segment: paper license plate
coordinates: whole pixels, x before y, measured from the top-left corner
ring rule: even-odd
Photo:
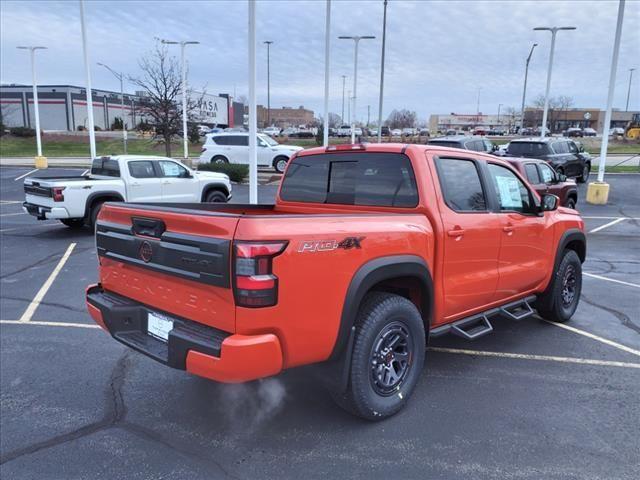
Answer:
[[[173,328],[173,321],[170,320],[160,315],[149,312],[148,315],[148,333],[153,336],[167,343],[169,333]]]

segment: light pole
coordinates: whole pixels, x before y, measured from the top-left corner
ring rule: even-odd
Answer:
[[[381,143],[382,127],[382,116],[383,102],[384,80],[385,55],[386,37],[386,28],[387,6],[387,0],[384,0],[383,27],[382,39],[381,62],[380,88],[379,97],[378,125],[378,143]]]
[[[81,29],[83,50],[84,62],[85,66],[86,86],[85,90],[87,105],[87,116],[89,135],[91,162],[97,156],[96,152],[95,131],[94,124],[92,91],[89,55],[87,43],[87,37],[84,14],[84,0],[80,0],[80,11]]]
[[[325,30],[325,71],[324,106],[323,137],[323,146],[327,147],[329,143],[329,97],[330,63],[330,52],[331,8],[331,0],[326,0],[326,7]]]
[[[36,163],[38,162],[38,158],[42,157],[41,133],[40,130],[39,111],[38,96],[36,75],[35,62],[35,51],[47,49],[47,47],[41,46],[19,46],[16,48],[20,49],[29,50],[30,52],[31,67],[32,73],[32,81],[34,105],[35,124],[37,148],[37,154]]]
[[[185,49],[186,45],[193,45],[201,43],[197,41],[171,41],[162,39],[161,42],[168,45],[177,44],[181,46],[181,62],[182,84],[182,106],[183,128],[183,138],[184,160],[188,162],[188,148],[187,125],[187,85],[185,59]]]
[[[345,105],[345,85],[346,75],[342,75],[342,105],[341,118],[341,122],[344,123],[345,119],[344,113]]]
[[[248,59],[249,107],[248,111],[249,145],[249,204],[258,204],[257,165],[257,116],[256,93],[256,0],[248,0]]]
[[[348,120],[347,122],[351,127],[351,90],[349,90],[347,94],[347,116]]]
[[[375,36],[338,36],[339,39],[353,40],[355,45],[354,54],[354,75],[353,98],[353,117],[351,123],[351,143],[355,143],[355,124],[357,103],[357,75],[358,53],[359,40],[370,39],[375,39]]]
[[[633,71],[636,69],[634,68],[630,68],[629,71],[629,81],[627,97],[626,102],[626,106],[625,111],[629,111],[629,104],[630,94],[632,81]]]
[[[545,134],[548,111],[549,97],[552,69],[556,35],[559,30],[575,30],[577,27],[569,26],[565,27],[537,27],[532,29],[538,31],[550,31],[552,36],[551,42],[549,58],[547,77],[543,115],[541,133],[541,137],[544,138]]]
[[[119,73],[115,71],[105,64],[98,62],[97,65],[102,66],[108,70],[120,81],[121,103],[122,126],[124,154],[127,155],[127,132],[125,116],[124,97],[124,91],[123,87],[124,73]]]
[[[500,124],[500,113],[502,104],[499,104],[498,107],[497,122],[499,126]]]
[[[479,123],[480,119],[480,96],[482,88],[483,87],[479,87],[478,89],[477,98],[477,118],[476,123]]]
[[[271,126],[270,111],[270,45],[275,42],[269,40],[262,42],[267,45],[267,126]]]
[[[523,92],[522,99],[521,113],[520,132],[524,127],[524,116],[525,102],[527,83],[528,71],[529,65],[533,52],[535,48],[539,44],[534,43],[531,48],[528,56],[526,60],[525,72]]]

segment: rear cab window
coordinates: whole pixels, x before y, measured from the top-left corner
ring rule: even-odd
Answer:
[[[152,161],[129,161],[128,166],[129,174],[134,178],[152,178],[156,176],[156,175]]]
[[[542,142],[510,142],[508,149],[508,154],[516,156],[523,156],[528,157],[543,156],[549,154],[549,148],[547,144]]]
[[[95,158],[92,163],[91,174],[94,175],[99,176],[120,177],[120,171],[118,161],[109,157],[102,157],[98,158]]]
[[[329,204],[394,207],[408,208],[418,206],[418,194],[415,176],[410,159],[402,153],[362,152],[346,152],[303,156],[294,158],[290,163],[283,181],[279,197],[284,201]]]
[[[487,207],[486,199],[478,169],[474,161],[465,159],[437,158],[435,162],[444,199],[448,207],[457,212],[463,213],[468,212],[487,212]]]

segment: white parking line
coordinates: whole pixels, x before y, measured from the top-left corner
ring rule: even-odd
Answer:
[[[88,169],[84,171],[81,175],[81,176],[85,176],[86,174],[90,172],[90,169]]]
[[[71,243],[53,271],[42,286],[19,320],[19,322],[29,322],[41,302],[57,276],[68,259],[76,245],[76,243]]]
[[[632,220],[640,220],[640,217],[629,217],[609,216],[582,216],[582,219],[594,219],[611,220],[620,219],[620,218]]]
[[[4,229],[0,229],[0,232],[6,232],[18,230],[23,230],[26,228],[34,228],[47,227],[51,227],[58,226],[54,223],[43,223],[45,224],[27,225],[19,227],[15,227]]]
[[[587,233],[595,233],[610,227],[619,223],[627,219],[627,217],[621,217],[614,220],[612,221],[593,229]]]
[[[34,169],[26,173],[15,178],[14,181],[20,180],[21,179],[25,177],[34,172],[38,171],[38,169]]]
[[[640,285],[632,283],[614,279],[594,274],[583,272],[583,275],[589,277],[597,279],[611,282],[620,284],[637,288],[640,288]]]
[[[571,326],[565,324],[552,322],[547,320],[544,321],[555,326],[572,332],[592,339],[613,347],[626,352],[640,357],[640,351],[621,344],[613,341]]]
[[[0,320],[0,324],[11,324],[26,325],[47,326],[64,327],[79,328],[100,329],[99,325],[93,324],[87,324],[64,322],[36,321],[24,322],[20,320]]]
[[[16,212],[18,213],[14,213],[0,214],[0,217],[12,216],[21,215],[26,215],[26,213],[24,212]]]
[[[485,351],[462,349],[445,348],[441,347],[428,347],[429,351],[444,353],[458,354],[478,356],[495,357],[542,361],[550,361],[564,363],[604,366],[632,368],[640,369],[640,363],[635,363],[599,360],[570,357],[565,357],[541,355],[523,354],[501,352]]]
[[[15,204],[22,203],[22,201],[18,201],[4,200],[0,200],[0,205],[4,205]]]

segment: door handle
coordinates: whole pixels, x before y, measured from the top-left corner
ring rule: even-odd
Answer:
[[[465,232],[463,229],[453,229],[455,230],[450,230],[447,232],[448,236],[453,237],[457,237],[459,238],[463,236]]]
[[[513,226],[509,224],[503,227],[503,231],[509,235],[513,233],[515,229],[514,228]]]
[[[171,184],[171,182],[167,180],[166,180],[161,183],[165,184]]]

